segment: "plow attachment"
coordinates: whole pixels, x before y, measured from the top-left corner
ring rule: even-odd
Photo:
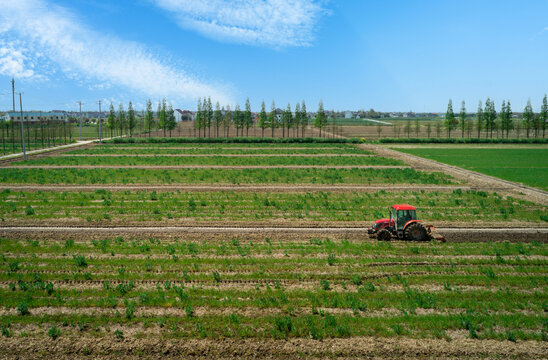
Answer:
[[[444,242],[446,241],[445,236],[444,236],[438,232],[436,228],[432,225],[424,225],[425,229],[426,228],[428,236],[430,237],[430,239],[438,240]]]

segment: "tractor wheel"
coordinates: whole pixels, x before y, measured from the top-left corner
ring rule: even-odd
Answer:
[[[390,241],[392,236],[390,232],[384,228],[377,233],[377,239],[380,241]]]
[[[429,237],[427,233],[427,231],[423,225],[419,223],[413,223],[406,228],[404,232],[404,235],[407,240],[416,241],[425,241],[429,239]]]

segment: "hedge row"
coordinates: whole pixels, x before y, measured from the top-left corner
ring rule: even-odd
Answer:
[[[312,138],[308,137],[304,138],[269,138],[247,137],[216,138],[188,137],[176,137],[172,138],[156,137],[150,138],[117,138],[103,142],[108,143],[359,143],[364,141],[356,138]]]
[[[384,138],[377,141],[379,143],[412,143],[425,144],[429,143],[450,144],[524,144],[548,144],[548,138],[531,138],[513,139],[491,138]]]

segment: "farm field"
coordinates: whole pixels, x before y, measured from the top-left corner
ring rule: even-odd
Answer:
[[[415,165],[366,144],[333,143],[195,143],[179,140],[122,139],[117,141],[32,156],[27,161],[11,160],[0,163],[0,324],[2,332],[0,354],[7,356],[42,353],[61,358],[100,358],[115,352],[122,357],[294,358],[325,357],[368,358],[542,358],[546,352],[548,287],[547,207],[507,187],[501,189],[475,183],[457,175]],[[387,216],[387,208],[396,202],[416,205],[425,221],[449,229],[446,242],[380,242],[367,236],[365,229],[376,219]],[[512,235],[505,234],[504,228],[512,228]]]
[[[511,148],[491,147],[487,146],[470,148],[466,145],[449,147],[435,147],[427,145],[414,147],[394,148],[400,151],[483,173],[503,179],[524,184],[546,190],[548,190],[548,147],[544,146],[532,147],[521,147],[515,146]]]

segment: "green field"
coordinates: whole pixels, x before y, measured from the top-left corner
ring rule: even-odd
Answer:
[[[445,148],[430,147],[426,145],[424,147],[412,148],[394,148],[396,150],[468,169],[507,180],[520,183],[545,190],[548,190],[548,148],[531,149],[527,148],[496,149],[482,148],[467,149],[465,144],[461,147]]]

